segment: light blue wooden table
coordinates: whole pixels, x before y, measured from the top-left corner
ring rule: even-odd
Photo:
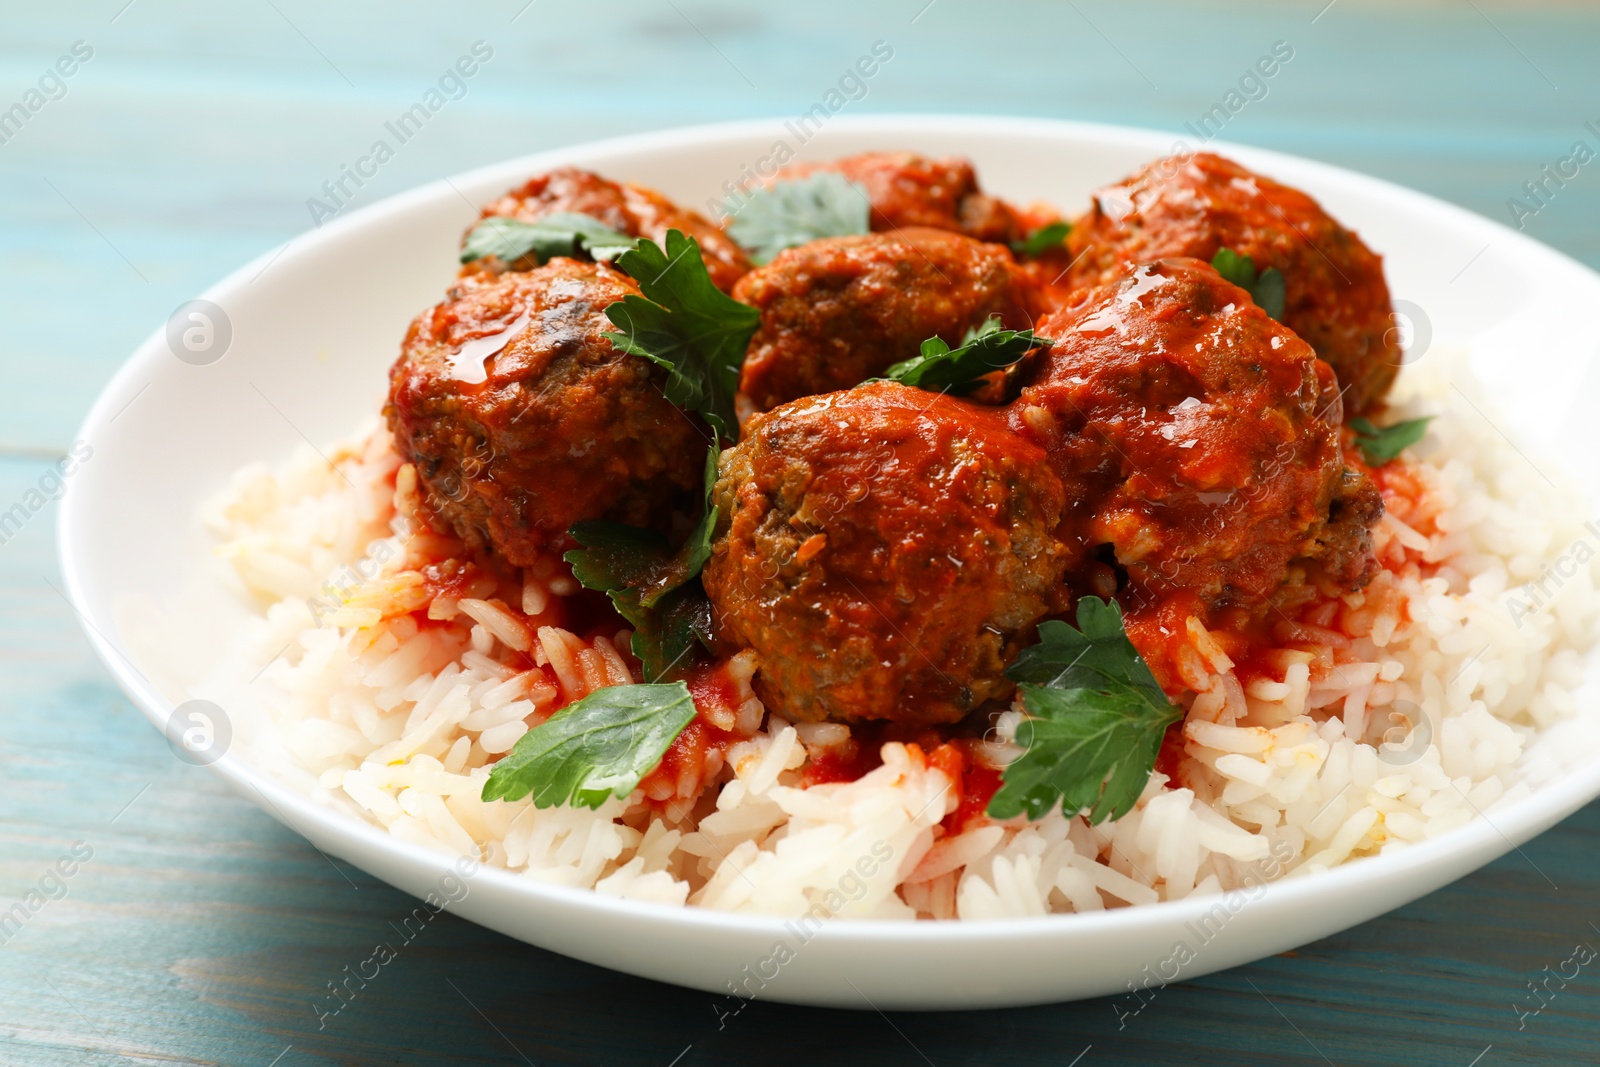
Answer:
[[[575,5],[557,0],[339,5],[300,0],[115,0],[43,5],[7,0],[0,18],[0,112],[22,102],[64,55],[72,76],[49,80],[21,129],[0,125],[0,511],[21,498],[66,446],[95,392],[134,345],[216,277],[311,225],[305,201],[478,39],[495,49],[479,77],[357,194],[358,206],[435,177],[548,146],[667,125],[804,111],[873,40],[890,41],[896,53],[855,111],[964,111],[1083,118],[1180,129],[1203,115],[1276,40],[1290,42],[1295,57],[1224,135],[1369,171],[1506,220],[1509,199],[1600,122],[1600,15],[1575,5],[1297,3],[981,4],[974,0],[733,4],[689,0]],[[721,1032],[707,996],[623,977],[543,953],[445,916],[344,1013],[320,1029],[310,1004],[346,963],[363,958],[410,901],[352,869],[338,868],[200,770],[180,764],[95,663],[59,596],[48,509],[0,546],[0,911],[32,890],[51,899],[0,947],[0,1064],[346,1064],[1021,1064],[1436,1065],[1589,1064],[1600,1058],[1600,973],[1587,968],[1520,1029],[1513,1005],[1581,940],[1600,944],[1600,805],[1485,870],[1401,911],[1294,953],[1169,989],[1122,1031],[1108,1001],[961,1016],[818,1012],[757,1003]],[[1588,166],[1526,224],[1529,233],[1600,267],[1600,168]]]

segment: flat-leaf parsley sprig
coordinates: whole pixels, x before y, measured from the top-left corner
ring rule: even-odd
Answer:
[[[1424,416],[1380,428],[1367,419],[1358,417],[1350,420],[1348,425],[1355,433],[1355,442],[1369,465],[1375,467],[1381,466],[1393,460],[1405,449],[1420,442],[1434,416]]]
[[[667,231],[664,249],[648,239],[640,239],[635,247],[617,256],[616,264],[635,280],[644,296],[631,294],[605,308],[606,315],[618,330],[604,334],[618,349],[644,358],[668,370],[665,397],[677,406],[700,414],[719,437],[735,442],[739,436],[733,400],[747,346],[760,322],[760,312],[731,298],[712,284],[696,241],[675,229]]]
[[[1285,278],[1275,266],[1258,271],[1252,256],[1239,254],[1228,248],[1220,248],[1213,257],[1212,265],[1224,279],[1250,293],[1253,301],[1274,320],[1282,321],[1285,308]]]
[[[959,346],[953,349],[939,337],[933,337],[922,342],[919,356],[892,365],[884,372],[887,379],[923,389],[965,395],[982,386],[984,376],[1014,364],[1034,348],[1051,345],[1052,341],[1027,330],[1018,331],[1002,329],[999,317],[992,317],[977,328],[968,330]]]
[[[636,239],[615,231],[591,215],[569,212],[557,212],[530,222],[503,216],[488,216],[474,226],[463,245],[460,261],[467,264],[491,256],[508,265],[531,255],[539,266],[556,256],[574,256],[582,253],[597,261],[611,260],[635,246]]]
[[[508,754],[495,763],[480,793],[483,801],[531,799],[537,808],[568,804],[595,809],[611,796],[627,797],[659,762],[672,743],[694,718],[697,711],[686,682],[604,687],[556,712],[550,719],[523,735]]]
[[[1167,729],[1183,717],[1183,709],[1168,699],[1144,660],[1127,637],[1119,606],[1088,596],[1079,601],[1076,628],[1060,619],[1040,624],[1038,644],[1023,650],[1006,674],[1017,682],[1028,717],[1017,726],[1016,742],[1026,750],[1002,771],[1001,785],[986,809],[991,818],[1006,819],[1026,812],[1030,819],[1040,819],[1058,803],[1067,815],[1087,810],[1091,824],[1118,819],[1133,808],[1149,779]]]
[[[1028,234],[1026,238],[1011,243],[1010,247],[1016,256],[1026,258],[1035,258],[1051,250],[1059,249],[1072,230],[1070,224],[1064,221],[1056,221],[1039,227]]]
[[[586,588],[607,593],[617,611],[635,628],[630,647],[640,662],[647,682],[667,680],[688,673],[695,645],[710,640],[710,607],[698,576],[709,555],[718,512],[709,495],[716,478],[717,448],[708,449],[700,519],[686,541],[675,551],[659,532],[614,522],[598,520],[575,523],[568,532],[582,547],[564,554],[575,579]]]
[[[834,172],[819,172],[807,177],[781,181],[754,191],[727,226],[728,234],[748,252],[754,264],[765,264],[783,250],[826,237],[866,234],[870,228],[870,198],[862,187]]]

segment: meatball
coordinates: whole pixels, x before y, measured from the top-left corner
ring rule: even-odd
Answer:
[[[613,182],[591,172],[572,168],[561,168],[533,178],[483,209],[482,218],[501,216],[531,222],[560,211],[585,214],[630,237],[644,237],[662,244],[668,230],[676,229],[697,240],[711,278],[720,289],[728,292],[751,265],[744,253],[722,230],[699,214],[676,205],[657,192],[640,186]],[[528,268],[536,264],[526,259],[510,266]]]
[[[1211,153],[1159,160],[1122,183],[1098,191],[1090,212],[1075,224],[1069,242],[1077,260],[1069,280],[1080,286],[1104,285],[1122,274],[1130,265],[1178,255],[1210,261],[1221,247],[1252,257],[1258,268],[1277,267],[1285,277],[1285,322],[1332,367],[1344,392],[1344,409],[1350,416],[1371,412],[1381,403],[1400,367],[1402,354],[1391,320],[1392,308],[1380,258],[1352,232],[1339,225],[1310,197]]]
[[[723,454],[714,494],[720,522],[703,579],[724,644],[756,651],[756,691],[769,709],[794,720],[889,720],[918,725],[954,722],[989,700],[1004,700],[1014,688],[1002,673],[1020,648],[1033,641],[1035,621],[1061,605],[1064,556],[1053,535],[1064,506],[1061,483],[1050,471],[1044,452],[1006,429],[1001,410],[886,381],[788,404],[751,420],[741,443]]]
[[[644,359],[615,350],[603,334],[613,328],[603,309],[639,289],[629,277],[604,265],[557,257],[538,270],[463,277],[440,304],[413,320],[391,372],[387,418],[402,456],[416,465],[428,510],[475,548],[490,547],[515,565],[530,565],[542,550],[565,545],[567,528],[576,521],[603,517],[639,525],[661,525],[679,501],[702,480],[706,432],[663,397],[664,371]]]
[[[1111,562],[1125,568],[1136,599],[1186,591],[1215,608],[1258,608],[1284,584],[1293,560],[1315,560],[1325,577],[1348,589],[1360,588],[1375,572],[1369,528],[1382,512],[1381,499],[1366,476],[1346,467],[1341,441],[1340,397],[1333,373],[1297,335],[1269,317],[1205,262],[1172,258],[1135,268],[1044,320],[1039,330],[1055,341],[1034,367],[1035,376],[1006,411],[1016,432],[1045,448],[1066,489],[1069,507],[1062,531],[1076,587],[1105,596],[1116,588]]]
[[[869,152],[822,164],[804,164],[786,169],[781,178],[799,177],[822,171],[836,172],[864,187],[872,205],[870,224],[873,231],[892,231],[908,227],[928,227],[958,232],[982,241],[1009,242],[1024,236],[1015,211],[1002,201],[980,191],[972,162],[960,157],[936,159],[905,151],[897,152]]]
[[[1031,326],[1035,305],[1033,288],[1006,248],[940,230],[912,227],[896,233],[827,238],[786,250],[742,279],[732,295],[761,311],[761,323],[747,351],[739,389],[758,411],[795,399],[848,388],[918,354],[922,341],[935,336],[957,345],[965,332],[997,314],[1009,329]]]

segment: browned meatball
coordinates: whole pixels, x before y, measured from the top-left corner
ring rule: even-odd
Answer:
[[[998,314],[1007,328],[1019,329],[1031,326],[1035,299],[1033,288],[1006,248],[940,230],[913,227],[893,233],[827,238],[789,249],[743,278],[732,295],[762,312],[761,324],[748,349],[739,388],[758,411],[795,399],[850,387],[918,354],[921,343],[934,335],[957,345],[965,331]]]
[[[515,565],[530,565],[542,549],[562,546],[572,522],[603,517],[640,525],[659,524],[701,477],[706,447],[704,432],[662,394],[664,371],[644,359],[615,350],[603,334],[613,328],[603,311],[609,304],[640,291],[629,277],[604,265],[557,257],[534,271],[462,277],[442,303],[413,320],[391,374],[387,417],[401,454],[416,465],[429,509],[474,547],[489,546]]]
[[[669,229],[677,229],[697,240],[713,283],[726,292],[752,266],[743,252],[722,230],[699,214],[676,205],[657,192],[641,186],[614,182],[586,170],[561,168],[536,177],[483,208],[482,217],[503,216],[530,223],[559,211],[585,214],[630,237],[644,237],[662,244]],[[526,269],[536,265],[527,259],[509,266]],[[492,264],[497,269],[505,265]]]
[[[1362,586],[1374,573],[1369,528],[1381,512],[1381,501],[1369,480],[1346,467],[1340,441],[1341,405],[1333,373],[1300,338],[1256,307],[1244,291],[1224,281],[1207,263],[1174,258],[1136,268],[1045,319],[1039,330],[1056,342],[1036,365],[1036,376],[1007,411],[1014,429],[1047,449],[1070,504],[1063,528],[1076,583],[1085,591],[1110,592],[1099,546],[1108,546],[1139,593],[1190,592],[1217,608],[1258,606],[1284,583],[1292,560],[1317,559],[1328,578],[1352,589]]]
[[[868,152],[826,163],[797,165],[786,169],[778,180],[800,177],[820,171],[836,172],[864,187],[872,206],[870,226],[874,231],[892,231],[909,227],[930,227],[958,232],[983,241],[1008,242],[1024,237],[1016,212],[1004,202],[981,192],[972,162],[960,157],[936,159],[904,151],[892,152]]]
[[[878,719],[917,724],[955,722],[986,701],[1007,698],[1013,689],[1002,671],[1034,635],[1034,622],[1059,605],[1064,557],[1053,536],[1063,508],[1062,489],[1040,450],[1006,429],[1000,410],[886,381],[788,404],[752,420],[741,443],[723,454],[714,498],[721,512],[717,539],[703,575],[723,639],[729,646],[754,648],[760,662],[755,687],[768,708],[793,719],[847,721]]]
[[[1090,212],[1076,223],[1068,241],[1077,259],[1069,279],[1078,286],[1105,285],[1132,265],[1178,255],[1210,261],[1221,247],[1252,257],[1258,268],[1277,267],[1285,277],[1285,322],[1333,368],[1344,391],[1344,410],[1353,416],[1372,411],[1382,401],[1400,367],[1402,354],[1391,322],[1392,307],[1380,259],[1354,233],[1338,224],[1310,197],[1211,153],[1157,160],[1126,181],[1096,192]]]

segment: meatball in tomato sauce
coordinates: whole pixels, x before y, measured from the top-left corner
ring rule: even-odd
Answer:
[[[922,342],[935,335],[956,346],[966,331],[997,315],[1009,329],[1030,327],[1037,306],[1034,288],[1006,248],[937,229],[909,228],[890,233],[827,238],[789,249],[742,279],[732,295],[761,311],[761,322],[746,355],[739,388],[756,410],[765,410],[794,399],[845,389],[882,373],[894,363],[917,356]]]
[[[507,217],[530,223],[556,213],[577,213],[591,216],[612,229],[631,237],[643,237],[662,244],[669,229],[676,229],[697,240],[711,278],[718,287],[727,292],[751,266],[743,251],[713,223],[692,211],[676,205],[657,192],[641,186],[614,182],[591,172],[574,168],[562,168],[537,176],[483,208],[482,217]],[[530,258],[511,264],[489,263],[490,268],[508,267],[526,269],[536,265]]]
[[[1076,223],[1068,241],[1077,258],[1068,280],[1079,286],[1104,285],[1121,275],[1129,266],[1165,257],[1195,257],[1209,262],[1222,247],[1252,258],[1259,269],[1274,267],[1283,273],[1285,288],[1284,322],[1332,366],[1341,386],[1345,411],[1354,416],[1374,411],[1392,385],[1403,358],[1392,323],[1392,307],[1380,257],[1305,194],[1208,152],[1156,161],[1122,183],[1097,191],[1090,212]]]
[[[720,519],[712,554],[702,573],[722,639],[731,647],[754,649],[759,659],[756,691],[769,709],[794,720],[888,720],[919,725],[955,722],[988,701],[1006,699],[1014,688],[1003,672],[1020,648],[1033,640],[1035,621],[1061,605],[1064,556],[1054,537],[1065,500],[1043,450],[1008,430],[1000,410],[887,381],[791,403],[752,419],[741,442],[723,455],[714,494]]]
[[[603,518],[659,527],[702,477],[707,432],[664,398],[664,371],[642,358],[616,350],[604,334],[614,328],[604,313],[608,305],[640,290],[629,277],[604,265],[557,257],[537,270],[461,277],[443,302],[413,320],[391,374],[386,414],[400,453],[416,467],[428,510],[475,548],[490,547],[514,565],[529,565],[546,549],[566,545],[568,528],[578,520]]]
[[[1349,589],[1360,588],[1375,572],[1369,529],[1382,512],[1381,499],[1368,478],[1346,465],[1342,446],[1339,390],[1332,371],[1301,338],[1257,308],[1245,291],[1226,282],[1208,263],[1176,258],[1135,268],[1042,321],[1039,331],[1054,340],[1007,414],[1016,432],[1045,449],[1068,494],[1064,533],[1076,588],[1106,596],[1117,589],[1116,566],[1124,569],[1135,599],[1186,592],[1219,609],[1259,607],[1284,585],[1296,560],[1314,564],[1323,577]]]

